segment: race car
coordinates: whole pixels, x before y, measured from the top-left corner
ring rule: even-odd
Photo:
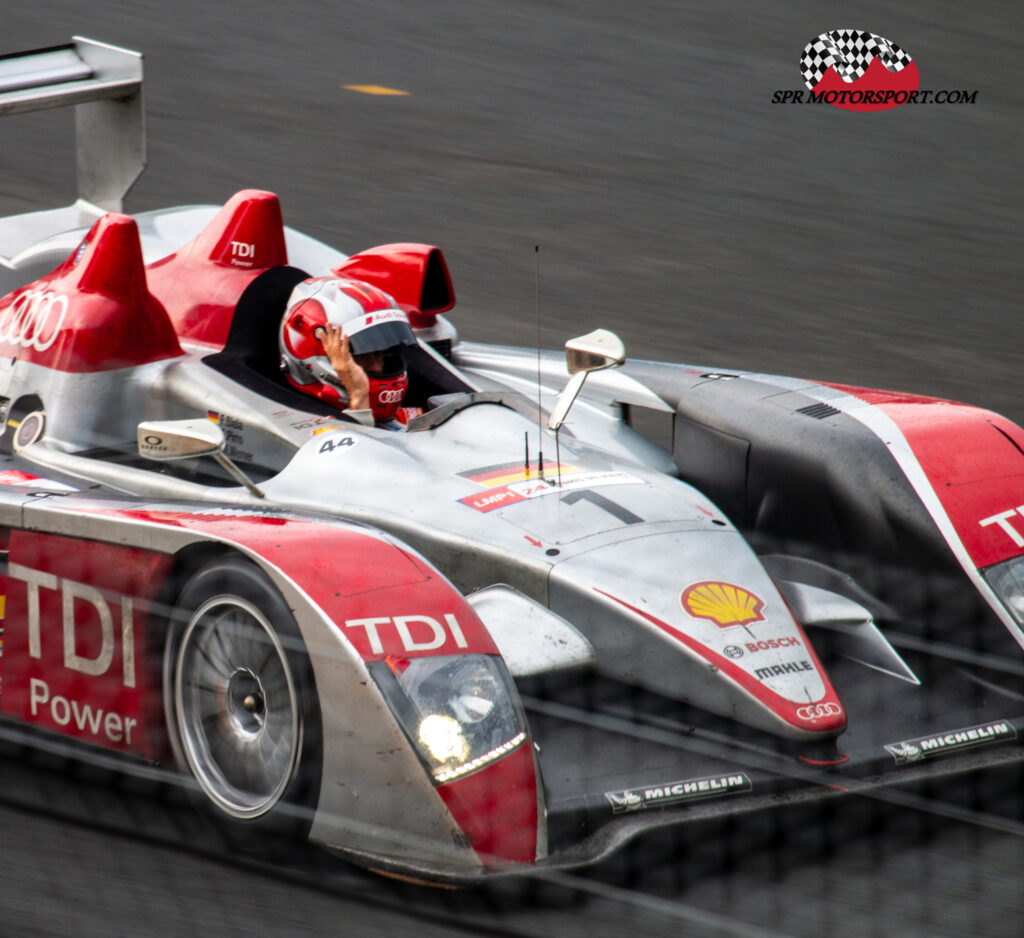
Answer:
[[[283,827],[375,868],[457,880],[521,868],[592,861],[648,827],[882,785],[1020,757],[1024,552],[1023,431],[994,413],[934,399],[690,365],[627,361],[621,340],[602,329],[567,341],[565,354],[461,342],[449,317],[455,291],[440,248],[403,242],[346,254],[287,227],[274,193],[243,189],[221,206],[185,206],[126,216],[120,202],[142,166],[141,63],[136,54],[78,38],[73,45],[6,58],[0,114],[66,103],[79,107],[79,200],[71,207],[0,219],[0,383],[4,420],[0,493],[9,537],[0,712],[5,719],[172,768],[193,781],[201,807],[233,836],[277,834]],[[402,363],[402,430],[360,420],[302,386],[308,377],[287,367],[293,296],[317,279],[342,280],[367,303],[367,322],[408,323]],[[639,432],[661,419],[669,434]]]

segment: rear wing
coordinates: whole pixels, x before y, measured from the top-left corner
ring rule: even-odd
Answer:
[[[86,226],[107,211],[120,211],[123,199],[145,167],[146,153],[142,55],[135,52],[75,36],[71,44],[0,57],[0,116],[74,105],[75,111],[77,187],[78,199],[73,205],[0,220],[0,264],[11,266],[10,259],[22,248],[61,231]]]

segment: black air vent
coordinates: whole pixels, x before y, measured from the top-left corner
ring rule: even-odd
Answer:
[[[816,419],[824,419],[841,413],[841,411],[825,403],[817,403],[797,409],[797,412]]]

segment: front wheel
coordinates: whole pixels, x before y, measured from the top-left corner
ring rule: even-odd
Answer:
[[[256,566],[235,558],[214,561],[197,572],[186,584],[175,608],[164,654],[164,690],[169,732],[178,765],[194,778],[207,811],[227,833],[236,835],[307,834],[320,779],[320,721],[311,667],[295,621],[283,598]]]

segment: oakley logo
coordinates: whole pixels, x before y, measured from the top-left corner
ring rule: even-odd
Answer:
[[[830,716],[838,716],[842,714],[842,708],[838,703],[832,702],[826,702],[817,704],[799,707],[796,712],[798,718],[804,720],[815,720],[819,718]]]
[[[63,326],[69,305],[67,297],[47,291],[28,290],[16,297],[11,306],[0,316],[0,341],[43,352],[54,344]]]
[[[379,403],[384,404],[389,404],[400,403],[404,397],[404,391],[400,389],[386,389],[379,392],[377,396]]]

